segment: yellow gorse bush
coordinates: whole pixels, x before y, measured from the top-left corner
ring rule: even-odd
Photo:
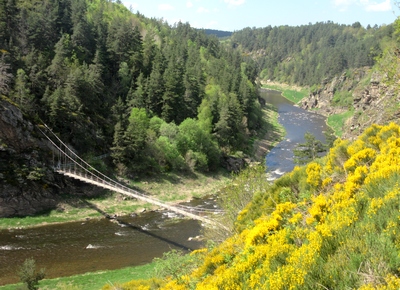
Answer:
[[[354,289],[400,289],[400,127],[393,123],[386,126],[372,125],[355,142],[337,140],[327,156],[316,162],[309,163],[305,169],[297,168],[285,177],[284,187],[293,194],[290,202],[277,200],[274,194],[267,191],[262,200],[259,195],[256,203],[249,203],[237,223],[248,225],[245,229],[231,237],[210,251],[205,251],[202,265],[185,278],[178,281],[171,280],[164,289]],[[247,213],[271,204],[271,197],[275,206],[273,210],[261,212],[255,220],[249,222]],[[308,188],[308,195],[303,192],[299,192],[299,188]]]

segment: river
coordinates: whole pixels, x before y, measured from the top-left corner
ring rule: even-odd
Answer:
[[[288,100],[281,95],[281,92],[272,90],[261,90],[261,96],[266,102],[276,106],[279,114],[278,120],[281,125],[285,128],[286,132],[284,139],[273,148],[266,156],[266,164],[268,173],[271,180],[278,178],[287,172],[292,171],[295,165],[293,161],[294,156],[293,151],[299,143],[304,143],[304,134],[308,132],[314,135],[319,140],[325,143],[325,137],[324,132],[329,129],[326,124],[325,117],[315,113],[303,109],[294,105],[294,103]]]
[[[149,263],[156,257],[161,257],[163,253],[175,249],[180,249],[188,251],[202,247],[204,242],[192,238],[201,235],[201,226],[198,221],[183,219],[170,219],[176,215],[166,211],[146,212],[138,216],[120,218],[120,223],[115,220],[103,219],[44,226],[28,229],[0,230],[0,285],[18,282],[17,270],[26,258],[34,258],[38,268],[46,268],[46,278],[52,278],[102,270],[109,270]],[[323,141],[325,140],[322,132],[327,129],[324,117],[297,107],[282,96],[280,92],[263,90],[261,94],[264,99],[278,108],[279,122],[286,128],[286,135],[283,141],[270,151],[266,158],[266,163],[271,179],[276,178],[293,169],[293,150],[297,144],[303,142],[305,133],[310,132]],[[209,207],[216,202],[211,199],[195,200],[191,202],[191,206]]]
[[[188,251],[200,248],[204,243],[197,238],[201,233],[201,225],[199,221],[179,218],[174,213],[162,210],[143,213],[137,216],[129,216],[118,218],[119,222],[113,219],[95,219],[82,222],[75,222],[37,227],[33,228],[5,230],[0,231],[0,285],[18,282],[17,269],[28,258],[34,258],[38,268],[46,268],[46,278],[52,278],[102,270],[109,270],[145,264],[173,249]],[[195,199],[185,205],[194,207],[211,208],[216,202],[212,197],[203,199]]]

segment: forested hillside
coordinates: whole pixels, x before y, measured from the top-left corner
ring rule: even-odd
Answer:
[[[247,28],[234,32],[231,38],[231,46],[241,48],[258,61],[262,79],[305,86],[320,84],[324,79],[328,80],[348,69],[372,66],[375,62],[375,58],[381,55],[384,50],[390,43],[393,36],[394,29],[393,25],[381,26],[372,26],[363,27],[357,22],[352,25],[342,25],[328,21],[294,27],[286,26],[258,28]]]
[[[352,140],[337,139],[328,154],[292,171],[269,185],[265,180],[264,168],[250,167],[243,172],[227,187],[220,193],[230,220],[234,219],[234,228],[230,236],[220,243],[209,243],[206,248],[183,257],[171,256],[157,262],[164,266],[169,266],[165,272],[155,272],[153,279],[132,281],[121,285],[122,289],[326,289],[400,289],[400,241],[399,226],[400,196],[399,182],[400,178],[399,75],[400,64],[398,34],[400,30],[400,23],[398,19],[393,25],[363,29],[358,23],[351,26],[337,25],[329,22],[301,27],[281,27],[270,29],[246,29],[233,35],[231,45],[243,49],[260,63],[263,70],[260,76],[281,82],[313,85],[311,96],[302,102],[304,107],[324,110],[330,117],[341,118],[342,125],[353,131]],[[304,32],[313,31],[309,36],[317,35],[313,41],[308,42]],[[238,36],[252,36],[253,38],[238,40]],[[246,206],[241,201],[251,200]],[[296,38],[297,33],[302,31],[303,35]],[[343,122],[350,117],[351,123]],[[103,289],[112,289],[107,284]]]
[[[209,170],[219,166],[219,156],[223,153],[231,153],[248,150],[250,139],[261,125],[262,119],[256,83],[257,71],[254,62],[244,57],[238,50],[223,48],[215,36],[210,36],[183,23],[168,24],[161,20],[149,19],[139,14],[133,14],[118,2],[103,0],[48,0],[42,1],[0,0],[0,92],[3,99],[17,105],[34,124],[39,124],[41,119],[80,153],[89,156],[111,153],[113,162],[120,173],[131,173],[170,170]]]

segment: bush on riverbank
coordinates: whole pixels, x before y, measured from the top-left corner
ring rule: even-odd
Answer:
[[[278,180],[267,191],[255,193],[252,200],[240,214],[236,222],[236,233],[219,245],[202,253],[203,264],[188,275],[184,275],[178,280],[173,278],[161,289],[287,289],[291,288],[309,289],[319,285],[325,289],[400,289],[399,271],[400,267],[400,215],[400,127],[393,123],[386,126],[374,125],[368,129],[354,142],[337,140],[327,156],[294,170]]]

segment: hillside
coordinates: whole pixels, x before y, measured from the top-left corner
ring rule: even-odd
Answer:
[[[204,32],[208,35],[214,35],[218,37],[219,38],[226,38],[231,36],[232,34],[233,33],[229,31],[225,31],[210,29],[204,29]]]
[[[40,118],[80,153],[90,155],[111,152],[114,165],[127,173],[134,173],[197,165],[205,170],[215,167],[214,160],[218,161],[218,156],[207,155],[212,151],[216,154],[245,151],[250,148],[248,141],[261,126],[261,112],[255,80],[257,75],[253,62],[234,50],[223,47],[215,36],[207,36],[204,32],[190,27],[188,23],[180,23],[170,26],[161,20],[149,19],[139,14],[133,14],[120,3],[105,0],[87,1],[62,0],[32,3],[28,1],[1,1],[2,12],[7,12],[0,20],[0,25],[5,28],[0,36],[2,80],[0,84],[2,94],[18,105],[23,112],[36,120]],[[194,130],[208,140],[207,148],[182,147],[173,140],[178,132],[178,128],[185,120],[188,132]],[[177,154],[180,164],[171,164],[170,154]],[[137,163],[152,164],[141,168],[135,168]],[[174,152],[165,152],[168,146]],[[181,139],[189,136],[177,136]]]
[[[299,168],[279,179],[268,188],[260,189],[252,186],[252,175],[246,172],[247,181],[236,180],[236,186],[254,189],[252,200],[240,213],[237,219],[235,233],[220,244],[191,254],[191,259],[184,261],[192,267],[176,267],[173,273],[167,271],[166,275],[159,280],[143,281],[133,281],[122,285],[121,289],[135,289],[141,285],[146,289],[313,289],[317,286],[326,289],[399,289],[400,285],[400,235],[399,230],[400,190],[399,186],[400,174],[400,127],[393,123],[386,126],[372,125],[354,142],[339,139],[326,157]]]
[[[239,31],[235,31],[230,40],[231,46],[239,48],[256,60],[259,65],[260,79],[303,86],[312,86],[320,83],[326,79],[328,80],[348,69],[354,69],[374,65],[376,56],[380,56],[394,37],[394,25],[368,27],[364,28],[357,22],[351,25],[344,25],[329,21],[293,27],[287,26],[256,28],[246,28]]]
[[[30,135],[36,126],[45,123],[65,142],[81,156],[101,170],[131,179],[172,171],[184,173],[213,171],[221,167],[226,156],[252,152],[252,143],[264,123],[261,105],[258,100],[257,73],[255,63],[236,50],[221,45],[217,37],[206,35],[204,31],[192,28],[188,23],[178,23],[171,27],[162,20],[150,19],[138,13],[134,15],[118,1],[96,0],[19,1],[0,1],[0,81],[1,111],[11,110],[18,115],[18,122],[0,124],[0,132],[20,131]],[[53,187],[51,171],[52,160],[44,148],[37,145],[44,142],[39,134],[34,135],[25,152],[15,150],[16,134],[8,136],[0,135],[2,148],[9,148],[0,156],[3,164],[19,163],[6,169],[1,167],[0,177],[1,183],[0,196],[8,205],[15,198],[16,210],[6,211],[21,213],[16,205],[24,202],[23,195],[36,196],[28,187]],[[107,154],[107,159],[99,161],[94,157]],[[35,204],[46,203],[39,194]],[[49,208],[37,205],[37,211]],[[57,193],[57,188],[53,190],[51,200]],[[33,180],[31,173],[38,171]]]
[[[220,199],[227,212],[221,221],[225,228],[204,233],[211,238],[206,248],[184,256],[172,252],[157,261],[153,279],[128,282],[123,285],[105,285],[104,289],[313,289],[400,289],[400,148],[399,45],[400,21],[388,26],[363,28],[359,23],[341,25],[330,22],[294,27],[287,26],[246,29],[235,32],[221,44],[214,32],[194,29],[185,22],[170,26],[161,20],[149,19],[139,13],[133,14],[117,1],[99,0],[0,0],[0,217],[32,215],[54,208],[63,194],[73,191],[88,196],[91,190],[52,173],[53,157],[37,127],[45,123],[80,155],[101,170],[128,180],[136,180],[145,175],[152,176],[171,171],[181,173],[212,172],[222,165],[226,156],[242,156],[251,152],[253,143],[265,125],[258,93],[260,79],[309,87],[311,93],[299,105],[326,115],[330,124],[343,139],[338,139],[327,155],[295,169],[271,184],[265,179],[265,166],[254,166],[242,171],[231,183],[220,191]],[[95,158],[100,155],[109,156],[102,161]]]
[[[314,110],[323,115],[327,116],[329,125],[335,130],[337,135],[347,139],[354,139],[367,128],[373,124],[386,124],[390,122],[398,122],[400,115],[400,98],[398,86],[399,78],[398,70],[400,66],[397,46],[391,46],[386,50],[373,67],[366,67],[349,70],[336,77],[329,81],[324,82],[314,88],[310,95],[302,100],[300,104],[303,108]]]
[[[295,169],[269,185],[260,182],[260,174],[265,168],[250,168],[241,173],[221,195],[226,197],[229,218],[235,217],[234,228],[231,234],[219,244],[211,244],[205,249],[194,252],[185,258],[165,258],[162,265],[176,265],[161,274],[157,272],[152,280],[134,281],[121,285],[122,289],[201,289],[400,289],[400,235],[399,231],[400,209],[400,158],[399,94],[398,89],[399,75],[398,40],[388,38],[380,43],[382,50],[369,66],[348,67],[330,78],[322,77],[318,83],[311,83],[311,94],[299,103],[306,109],[315,110],[328,116],[328,121],[343,138],[337,140],[327,155]],[[285,75],[282,70],[275,68],[285,80],[295,75]],[[240,196],[247,201],[251,195],[250,202],[239,203]],[[232,205],[238,214],[233,214]]]
[[[329,21],[295,27],[286,26],[258,28],[247,28],[235,32],[230,39],[231,45],[243,50],[259,63],[260,79],[264,82],[283,83],[294,86],[301,86],[309,88],[310,94],[299,105],[308,110],[315,110],[328,118],[328,123],[335,131],[337,135],[346,138],[355,138],[367,128],[373,124],[385,124],[389,122],[398,120],[400,113],[398,104],[400,100],[397,85],[399,81],[399,42],[398,38],[399,30],[399,20],[390,25],[369,27],[364,28],[357,22],[352,25],[341,25]]]

